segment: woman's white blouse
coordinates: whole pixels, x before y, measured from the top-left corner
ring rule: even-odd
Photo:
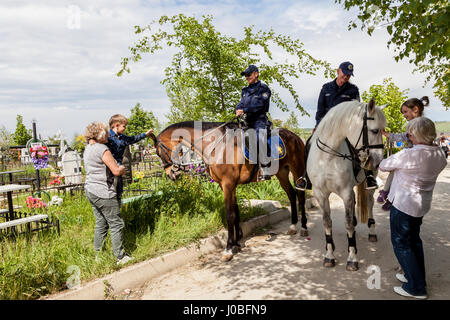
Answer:
[[[404,149],[381,162],[379,167],[381,171],[395,171],[388,198],[394,207],[407,214],[416,217],[422,217],[430,210],[434,186],[439,173],[446,167],[447,163],[445,156],[441,148],[437,146],[415,145],[412,148]]]

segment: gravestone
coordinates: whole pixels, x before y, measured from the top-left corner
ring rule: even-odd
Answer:
[[[81,158],[77,151],[67,151],[62,156],[62,173],[65,178],[65,184],[81,184],[82,182],[81,159]]]
[[[32,164],[32,160],[30,156],[29,152],[27,148],[24,148],[20,149],[20,155],[21,163],[25,165]]]

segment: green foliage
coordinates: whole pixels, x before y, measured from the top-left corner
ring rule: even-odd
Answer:
[[[83,194],[72,195],[58,195],[64,199],[62,206],[50,206],[46,214],[58,217],[60,221],[61,236],[51,232],[33,237],[29,242],[23,237],[19,237],[14,241],[2,240],[0,260],[0,299],[34,299],[65,289],[74,269],[78,268],[81,282],[89,281],[114,272],[119,268],[112,253],[110,236],[106,239],[103,252],[95,253],[93,246],[95,220],[90,203]],[[137,262],[151,258],[181,247],[215,233],[226,225],[225,209],[222,189],[215,183],[203,182],[196,178],[184,177],[175,183],[164,178],[158,178],[158,190],[133,199],[122,206],[121,213],[125,223],[124,232],[124,243],[125,251],[131,254]],[[270,199],[287,199],[278,182],[274,180],[261,183],[245,185],[238,188],[238,196],[242,221],[264,213],[261,209],[242,206],[242,200],[258,197],[266,197]],[[20,196],[15,200],[16,204],[24,204],[26,196]],[[153,182],[147,181],[147,186],[140,180],[140,187],[148,187]]]
[[[5,151],[13,144],[14,137],[13,136],[4,125],[0,129],[0,150]]]
[[[237,199],[244,199],[248,200],[252,199],[267,200],[274,200],[279,201],[283,204],[287,204],[290,203],[286,193],[281,187],[277,179],[272,179],[267,181],[261,182],[251,183],[244,185],[239,185],[237,189]]]
[[[302,43],[287,36],[276,34],[272,29],[267,32],[255,31],[253,26],[244,29],[245,36],[241,39],[224,35],[217,31],[213,25],[211,16],[204,16],[202,21],[180,14],[170,17],[164,16],[144,27],[135,26],[135,34],[149,33],[139,40],[136,45],[130,48],[131,56],[122,58],[122,67],[117,76],[122,75],[124,71],[130,72],[128,64],[130,60],[136,62],[142,59],[142,54],[147,53],[153,54],[163,49],[164,45],[177,49],[172,60],[172,64],[165,69],[165,78],[162,82],[171,101],[170,113],[168,117],[171,122],[177,122],[183,120],[203,120],[224,121],[230,119],[239,100],[242,87],[248,85],[240,74],[249,64],[257,64],[260,70],[260,79],[269,85],[276,84],[289,92],[294,101],[295,106],[303,115],[307,114],[300,104],[298,93],[290,82],[290,78],[298,78],[301,73],[314,74],[322,68],[326,77],[332,77],[334,72],[328,63],[314,58],[305,51]],[[281,98],[280,94],[272,88],[272,100],[282,111],[288,111],[287,104]],[[272,47],[277,47],[283,50],[285,59],[282,63],[273,59]],[[166,31],[168,25],[172,27],[172,32]]]
[[[16,120],[17,120],[16,129],[14,135],[14,142],[18,145],[26,145],[27,142],[32,138],[31,131],[32,130],[27,130],[24,124],[23,123],[23,118],[21,115],[17,115]]]
[[[383,79],[383,85],[371,85],[368,92],[364,91],[361,97],[364,102],[369,102],[370,98],[375,98],[376,105],[388,105],[383,110],[387,120],[387,131],[396,133],[405,131],[406,120],[401,112],[401,104],[406,101],[408,89],[401,90],[393,83],[392,78]]]
[[[274,128],[284,128],[289,130],[297,135],[305,141],[308,139],[312,132],[312,128],[301,128],[301,126],[296,116],[294,111],[291,111],[288,118],[284,121],[283,121],[279,119],[273,119],[269,117],[270,120],[273,124]]]
[[[436,127],[436,131],[438,135],[442,132],[447,133],[447,134],[450,133],[450,122],[448,121],[438,121],[436,122],[435,123]]]
[[[334,0],[338,3],[343,3],[345,9],[349,10],[354,7],[358,8],[360,12],[358,18],[362,24],[361,29],[366,29],[370,36],[376,27],[384,23],[391,38],[388,42],[388,46],[394,45],[396,53],[395,60],[398,61],[405,58],[409,58],[409,62],[413,63],[417,66],[417,70],[428,74],[426,82],[434,79],[435,95],[440,98],[446,108],[450,108],[450,64],[449,60],[450,44],[450,8],[448,0],[405,1],[389,0],[375,0],[371,1],[355,0]],[[357,28],[356,21],[350,21],[348,29]]]
[[[128,123],[126,131],[126,134],[131,136],[136,135],[147,132],[150,129],[154,129],[155,132],[159,131],[159,124],[157,119],[151,111],[145,111],[142,107],[140,103],[137,103],[131,110],[131,114],[128,119]]]
[[[78,151],[79,154],[82,154],[84,151],[87,143],[85,138],[84,135],[76,133],[74,136],[74,138],[70,145],[70,147],[74,150]]]

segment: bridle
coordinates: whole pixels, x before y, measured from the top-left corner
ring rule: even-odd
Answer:
[[[163,168],[165,169],[170,166],[174,166],[176,164],[175,163],[171,161],[171,156],[169,155],[173,153],[173,150],[168,147],[157,137],[156,136],[156,140],[154,146],[155,147],[157,156],[163,161]],[[158,148],[159,146],[164,155],[165,159],[161,155],[158,150],[160,148]],[[178,164],[176,168],[179,168]]]
[[[341,153],[338,151],[333,149],[327,145],[318,138],[316,141],[317,147],[322,151],[337,157],[340,157],[349,160],[355,164],[362,168],[361,163],[360,153],[365,153],[367,154],[370,149],[384,149],[384,144],[369,145],[368,130],[367,121],[376,119],[372,117],[368,117],[367,108],[367,103],[365,107],[365,112],[363,118],[363,125],[360,134],[356,143],[357,147],[362,137],[362,146],[359,148],[357,148],[351,144],[346,137],[347,144],[350,150],[350,155]],[[365,162],[367,162],[368,156],[367,159]]]
[[[156,154],[160,157],[163,162],[163,168],[165,169],[170,166],[172,166],[171,170],[174,174],[182,169],[182,164],[172,161],[171,154],[173,154],[173,150],[165,145],[157,136],[156,138],[154,146],[156,150]],[[222,124],[213,130],[206,134],[201,136],[192,143],[189,143],[192,151],[196,143],[201,140],[205,137],[211,134],[215,131],[231,123],[240,117],[235,117],[229,121]],[[159,152],[158,149],[159,146],[164,156],[164,159]]]

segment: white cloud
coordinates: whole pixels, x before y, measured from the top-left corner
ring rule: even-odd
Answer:
[[[291,23],[292,27],[295,32],[302,31],[300,32],[310,31],[320,33],[338,22],[342,13],[333,6],[324,6],[323,3],[308,3],[309,2],[299,2],[289,7],[282,19]]]
[[[262,1],[257,3],[250,3],[231,0],[214,3],[203,1],[137,1],[102,0],[93,2],[85,0],[64,1],[50,0],[31,4],[27,1],[3,1],[0,5],[0,50],[2,54],[0,64],[0,126],[4,125],[12,131],[15,127],[17,114],[22,114],[26,124],[31,127],[31,118],[37,118],[39,132],[52,135],[60,129],[70,138],[75,132],[82,132],[89,121],[100,120],[107,121],[111,114],[120,113],[127,115],[136,102],[141,102],[144,108],[152,111],[162,122],[169,108],[169,102],[164,88],[160,83],[164,76],[164,68],[170,64],[172,50],[144,56],[138,64],[130,63],[131,73],[118,78],[114,75],[120,68],[121,57],[129,55],[128,47],[139,38],[134,33],[134,25],[144,26],[163,15],[183,14],[199,16],[210,13],[214,18],[214,25],[224,34],[241,37],[245,26],[255,25],[256,29],[268,30],[272,26],[276,32],[300,39],[305,45],[305,50],[317,58],[328,60],[335,66],[346,59],[352,61],[356,67],[354,81],[362,91],[367,90],[371,84],[381,83],[384,78],[391,77],[400,88],[411,88],[410,95],[415,96],[429,95],[432,101],[429,116],[439,115],[436,120],[450,119],[450,113],[446,113],[433,97],[430,88],[422,88],[423,76],[412,74],[413,67],[405,62],[395,63],[392,52],[386,48],[387,36],[385,31],[377,30],[372,38],[359,30],[347,31],[347,23],[351,14],[331,2]],[[321,73],[315,76],[301,75],[300,79],[293,81],[300,95],[301,103],[312,114],[311,118],[301,118],[302,126],[312,127],[318,94],[322,85],[326,80]],[[80,10],[80,29],[68,29],[67,24],[71,12],[67,9],[72,5],[78,6]],[[283,119],[288,115],[272,108],[272,115]],[[282,92],[283,97],[289,102],[288,93]]]

